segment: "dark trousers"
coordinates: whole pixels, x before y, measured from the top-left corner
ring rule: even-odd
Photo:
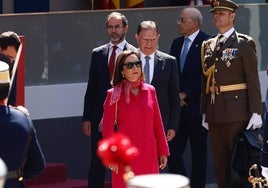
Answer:
[[[245,185],[235,185],[232,183],[230,183],[231,179],[230,172],[230,160],[231,154],[235,139],[238,135],[245,127],[247,122],[233,122],[231,123],[225,123],[209,124],[209,134],[211,141],[211,146],[213,155],[214,163],[215,175],[218,186],[218,188],[234,188],[241,187],[246,188],[249,184],[245,178]]]
[[[185,165],[183,159],[183,155],[186,149],[187,143],[189,139],[191,150],[192,166],[191,170],[190,183],[191,188],[204,188],[206,183],[207,161],[207,130],[203,128],[201,124],[202,120],[201,116],[197,118],[190,117],[186,117],[182,115],[180,121],[179,128],[174,139],[169,143],[170,151],[170,156],[168,160],[168,164],[169,172],[182,175],[187,176]]]
[[[105,175],[105,168],[102,163],[100,159],[97,155],[97,147],[98,142],[102,139],[102,135],[101,134],[99,131],[93,131],[92,135],[91,136],[91,163],[88,176],[88,188],[102,188],[104,187]]]

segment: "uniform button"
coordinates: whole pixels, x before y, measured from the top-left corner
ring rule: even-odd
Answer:
[[[220,59],[216,58],[214,59],[217,61]]]
[[[266,140],[267,145],[268,144],[268,140]]]
[[[219,70],[215,69],[215,73],[216,72]]]
[[[236,95],[235,98],[236,99],[239,97]]]

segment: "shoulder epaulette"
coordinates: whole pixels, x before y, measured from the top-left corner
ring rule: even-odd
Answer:
[[[244,34],[238,33],[237,37],[238,35],[238,38],[242,38],[242,39],[247,41],[248,40],[252,40],[252,37],[248,35]]]
[[[217,36],[218,35],[212,35],[214,36],[210,36],[204,41],[209,41]]]
[[[16,106],[18,107],[14,107],[19,110],[26,115],[30,116],[28,115],[30,115],[28,111],[25,107],[21,106]]]

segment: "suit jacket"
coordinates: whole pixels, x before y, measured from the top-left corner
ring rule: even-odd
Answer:
[[[109,43],[104,45],[103,45],[93,49],[92,54],[90,68],[89,73],[89,77],[87,85],[87,89],[84,98],[84,104],[83,121],[91,121],[92,125],[93,125],[92,130],[97,130],[98,126],[103,114],[103,105],[106,95],[107,90],[111,88],[110,78],[108,64],[109,47]],[[126,42],[124,50],[136,50],[136,48],[130,44]]]
[[[206,33],[200,31],[194,40],[189,50],[186,58],[184,67],[181,73],[180,60],[180,56],[184,41],[184,37],[179,37],[173,40],[170,51],[170,55],[175,56],[177,60],[178,64],[180,80],[180,92],[185,92],[188,96],[184,99],[188,105],[182,107],[182,112],[183,116],[194,117],[198,117],[200,114],[200,110],[201,88],[201,77],[202,73],[201,58],[201,54],[200,54],[202,42],[209,37]]]
[[[29,116],[25,114],[21,111],[12,107],[1,105],[0,108],[0,155],[6,164],[9,171],[16,171],[22,168],[23,170],[23,178],[32,178],[42,173],[45,169],[45,161],[44,156],[39,144],[36,133]],[[13,179],[8,179],[6,182],[5,187],[20,188],[24,187],[23,182],[19,182],[16,177]]]
[[[262,110],[260,87],[258,72],[258,63],[256,54],[255,43],[251,37],[246,35],[241,34],[234,31],[230,37],[225,42],[218,52],[215,50],[217,38],[216,36],[204,42],[204,69],[205,71],[214,64],[215,64],[214,76],[215,75],[216,86],[221,86],[235,84],[246,83],[247,89],[233,91],[221,92],[215,97],[215,104],[211,104],[210,100],[211,98],[211,94],[206,94],[203,88],[202,110],[206,115],[206,121],[209,123],[228,123],[236,121],[248,121],[250,118],[252,113],[256,113],[261,114]],[[205,76],[203,84],[205,88],[207,79]]]
[[[161,52],[157,50],[154,56],[154,73],[153,78],[151,84],[155,87],[162,118],[165,129],[166,130],[170,129],[177,130],[179,122],[180,116],[180,110],[179,87],[179,80],[178,69],[177,65],[176,58],[165,53]]]

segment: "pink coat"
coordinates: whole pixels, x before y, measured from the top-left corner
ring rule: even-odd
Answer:
[[[122,91],[118,106],[118,130],[128,136],[133,145],[137,147],[139,151],[139,155],[136,157],[131,165],[132,171],[136,174],[134,175],[153,173],[159,173],[159,165],[158,160],[161,155],[169,156],[169,151],[161,116],[157,100],[155,88],[150,85],[142,83],[140,91],[138,95],[130,94],[130,103],[126,103],[125,95]],[[113,125],[115,114],[115,104],[110,105],[110,100],[113,89],[107,91],[107,97],[104,104],[103,127],[103,137],[107,138],[113,134]],[[125,188],[126,186],[123,179],[124,169],[119,167],[119,174],[112,173],[112,188]]]

